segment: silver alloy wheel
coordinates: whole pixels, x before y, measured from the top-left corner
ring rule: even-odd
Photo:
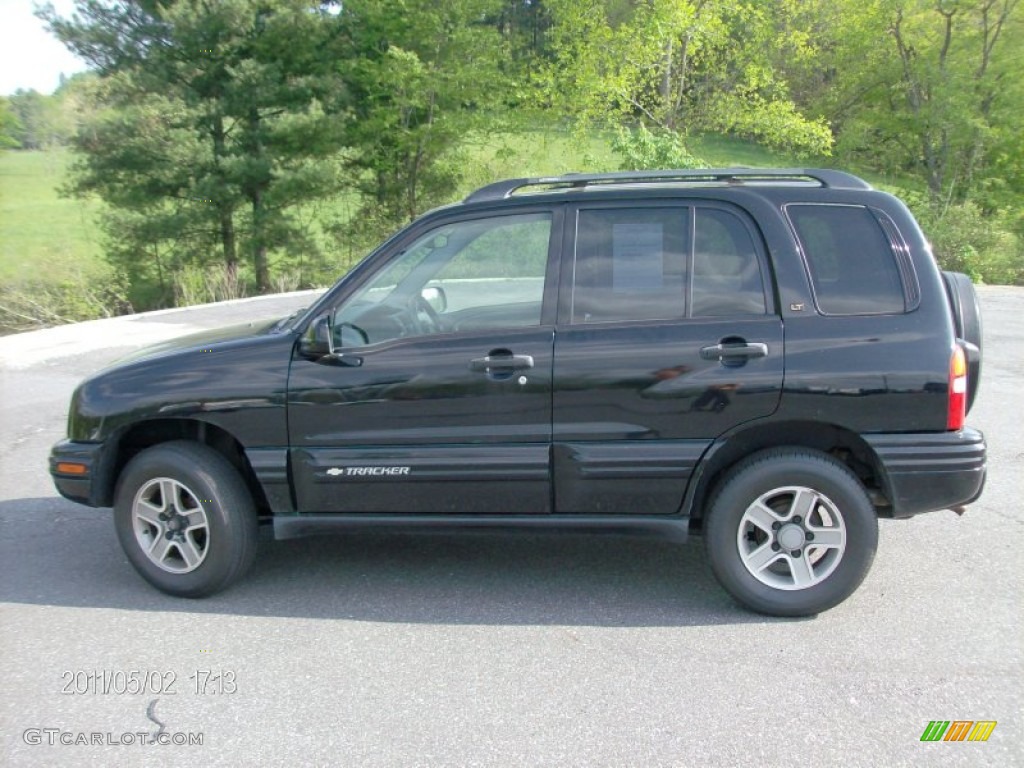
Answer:
[[[827,496],[813,489],[800,486],[784,486],[763,494],[747,507],[738,527],[737,544],[741,560],[747,571],[763,584],[779,590],[800,590],[812,587],[826,579],[837,567],[845,551],[847,540],[845,523],[839,509]]]
[[[163,570],[176,575],[191,572],[201,565],[207,554],[209,546],[209,526],[207,516],[201,502],[191,490],[177,480],[159,476],[145,483],[135,495],[132,507],[132,524],[137,542],[150,561]]]

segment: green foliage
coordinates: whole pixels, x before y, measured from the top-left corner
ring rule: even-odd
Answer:
[[[829,154],[833,136],[822,119],[805,116],[790,96],[784,73],[765,56],[767,46],[799,51],[809,46],[805,36],[787,33],[783,22],[792,11],[788,2],[777,5],[737,4],[728,0],[708,0],[694,3],[675,0],[657,0],[625,6],[594,0],[552,0],[548,3],[553,19],[551,61],[536,78],[538,102],[585,123],[637,119],[679,131],[729,130],[775,147],[817,155]]]
[[[548,31],[551,25],[550,13],[544,0],[501,0],[491,5],[495,7],[488,15],[488,21],[494,26],[505,42],[508,54],[504,62],[506,71],[511,71],[516,78],[521,77],[530,70],[532,64],[548,54]]]
[[[0,98],[0,147],[15,147],[28,150],[49,149],[67,145],[77,129],[80,114],[87,112],[89,108],[87,92],[95,78],[91,73],[80,73],[70,78],[63,79],[59,88],[51,95],[45,95],[33,90],[18,89],[12,96]]]
[[[1024,194],[1024,169],[1018,117],[1024,102],[1024,86],[1020,75],[1019,39],[1023,30],[1019,0],[981,0],[977,2],[933,2],[929,0],[882,0],[872,3],[844,3],[840,21],[825,33],[831,48],[818,105],[830,117],[839,135],[839,151],[849,161],[913,173],[923,179],[934,205],[946,205],[977,198],[986,210],[1010,203]]]
[[[146,287],[147,301],[173,302],[173,276],[186,266],[204,269],[215,251],[229,283],[238,280],[244,253],[248,255],[254,291],[270,289],[273,268],[322,274],[322,231],[311,232],[299,218],[304,205],[339,197],[344,189],[354,190],[360,200],[356,210],[328,228],[365,243],[451,198],[465,165],[459,147],[470,132],[481,132],[489,124],[484,116],[500,95],[502,35],[487,21],[499,5],[493,0],[407,0],[399,5],[381,0],[354,0],[330,12],[326,4],[304,0],[233,0],[127,5],[79,1],[77,20],[59,19],[51,10],[42,12],[63,42],[95,65],[102,78],[91,94],[96,107],[79,129],[74,142],[83,155],[68,191],[78,195],[97,194],[113,208],[106,221],[110,259]]]
[[[338,164],[332,159],[340,146],[340,118],[325,107],[338,101],[340,83],[332,76],[337,44],[336,27],[319,3],[296,0],[224,0],[214,4],[195,2],[113,5],[80,0],[75,20],[59,19],[51,9],[43,12],[58,37],[97,68],[101,78],[91,94],[98,107],[78,130],[74,143],[82,153],[70,191],[78,195],[97,194],[114,209],[106,221],[111,259],[138,278],[157,276],[157,301],[171,300],[169,276],[185,265],[204,266],[216,252],[228,282],[237,281],[242,254],[248,254],[255,290],[269,290],[271,253],[309,246],[293,216],[296,206],[337,193],[341,183]]]
[[[14,148],[21,146],[19,135],[23,131],[17,115],[12,108],[9,101],[6,97],[0,97],[0,149]]]
[[[14,142],[14,146],[25,149],[40,149],[52,147],[65,142],[68,128],[61,119],[60,105],[58,97],[47,97],[33,90],[20,89],[6,99],[14,118],[13,122],[9,122],[10,135]]]
[[[833,136],[828,126],[822,120],[807,120],[800,115],[798,108],[794,103],[784,99],[769,100],[757,92],[741,88],[738,92],[741,96],[740,101],[732,106],[723,103],[709,123],[723,133],[748,137],[766,146],[785,151],[789,151],[800,157],[822,157],[830,155],[833,142]]]
[[[344,142],[351,150],[344,161],[363,200],[348,232],[359,240],[374,239],[408,221],[425,210],[450,200],[457,187],[466,161],[461,148],[468,135],[486,133],[494,123],[491,114],[505,88],[500,66],[502,49],[498,29],[482,23],[498,4],[489,0],[405,0],[400,6],[380,0],[356,0],[346,3],[338,18],[342,36],[348,41],[337,69],[345,85],[345,106],[353,119],[345,125]]]
[[[685,146],[680,135],[668,129],[662,129],[651,132],[642,123],[634,131],[622,127],[618,129],[612,141],[612,148],[622,159],[621,170],[672,169],[688,169],[705,167],[707,163],[689,152]]]
[[[233,275],[216,266],[203,268],[192,265],[185,265],[174,274],[173,281],[176,304],[185,306],[243,298],[246,294],[244,282],[239,280],[237,275]]]
[[[997,284],[1024,284],[1024,241],[1013,231],[1008,212],[985,216],[976,203],[966,202],[937,212],[930,209],[919,215],[919,219],[930,239],[935,256],[943,268],[968,274],[975,282]]]
[[[123,276],[118,275],[99,283],[85,280],[68,280],[50,281],[39,278],[23,281],[0,284],[0,335],[41,328],[61,324],[114,316],[131,312],[132,306],[126,297],[127,281]]]

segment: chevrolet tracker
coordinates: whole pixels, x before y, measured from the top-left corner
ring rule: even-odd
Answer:
[[[305,311],[283,320],[199,335],[144,350],[82,382],[71,399],[67,439],[53,447],[50,469],[60,494],[89,506],[111,507],[119,539],[137,572],[161,591],[189,598],[213,594],[241,577],[253,560],[261,526],[278,538],[379,527],[636,531],[673,537],[701,533],[713,573],[732,596],[751,609],[773,615],[809,615],[831,608],[853,593],[867,573],[876,550],[878,517],[904,518],[939,509],[961,510],[982,493],[987,462],[983,434],[964,425],[979,386],[982,352],[980,311],[970,279],[940,270],[916,221],[899,200],[848,174],[831,170],[714,169],[693,171],[652,171],[507,180],[484,187],[457,204],[428,213],[378,248]]]

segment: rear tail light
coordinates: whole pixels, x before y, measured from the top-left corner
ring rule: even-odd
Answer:
[[[959,430],[963,428],[966,416],[967,387],[967,365],[965,353],[962,347],[958,343],[954,348],[950,363],[947,426],[947,430]]]

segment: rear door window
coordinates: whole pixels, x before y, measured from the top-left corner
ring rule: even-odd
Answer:
[[[683,318],[686,312],[685,293],[686,268],[690,227],[688,206],[658,208],[612,209],[581,210],[578,219],[572,309],[572,323],[611,322]]]
[[[757,252],[750,232],[739,217],[725,210],[706,208],[696,208],[695,226],[691,316],[698,317],[755,314],[764,314],[766,310],[764,288]]]
[[[572,324],[665,320],[716,316],[763,315],[766,311],[765,289],[759,256],[751,232],[740,216],[720,208],[681,206],[618,209],[604,208],[579,210],[574,264],[571,320]]]

